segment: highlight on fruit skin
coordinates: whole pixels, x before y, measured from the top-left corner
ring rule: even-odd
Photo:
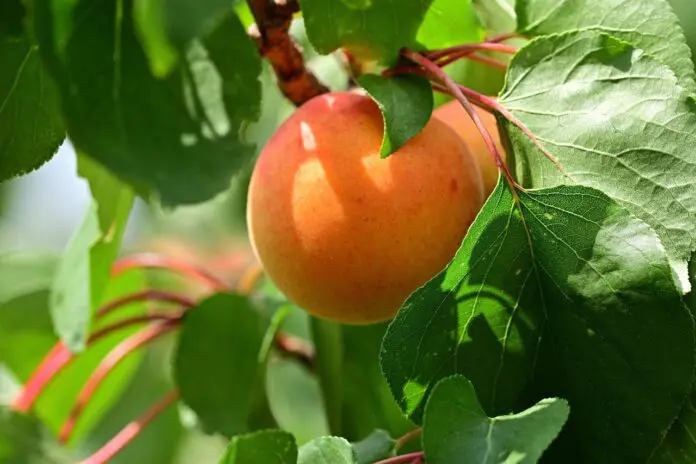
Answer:
[[[368,96],[352,92],[335,92],[316,97],[297,109],[270,138],[256,162],[249,187],[247,215],[252,247],[266,274],[291,301],[314,316],[349,324],[371,324],[391,319],[408,296],[444,268],[453,257],[484,201],[483,183],[475,161],[460,138],[448,125],[433,118],[419,134],[386,159],[379,158],[383,132],[383,118],[375,102]]]
[[[483,178],[485,195],[487,197],[492,193],[497,184],[499,176],[499,170],[480,133],[466,111],[458,101],[454,100],[440,106],[433,111],[433,117],[440,119],[451,127],[462,138],[477,162]],[[506,161],[506,153],[502,144],[495,116],[489,112],[477,107],[473,107],[489,132],[502,158]]]

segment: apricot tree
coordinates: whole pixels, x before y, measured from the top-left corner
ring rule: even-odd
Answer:
[[[7,378],[14,387],[0,396],[0,462],[203,462],[201,455],[177,454],[185,440],[207,436],[218,445],[212,463],[690,463],[696,461],[696,334],[692,293],[696,227],[696,74],[680,19],[667,0],[155,0],[7,0],[0,3],[0,176],[2,182],[39,170],[66,140],[75,149],[78,175],[87,182],[92,198],[82,221],[61,255],[4,252],[0,256],[0,389]],[[211,249],[201,237],[170,241],[158,236],[131,249],[122,245],[135,200],[163,218],[189,208],[213,211],[197,230],[212,228],[212,216],[234,222]]]

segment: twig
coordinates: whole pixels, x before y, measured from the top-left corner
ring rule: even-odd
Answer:
[[[306,68],[302,54],[298,47],[289,35],[289,28],[291,24],[293,15],[300,10],[297,0],[247,0],[255,20],[255,24],[249,29],[249,35],[256,41],[260,54],[270,62],[278,81],[278,86],[284,95],[297,106],[320,94],[326,93],[330,90],[319,82],[312,72]]]
[[[149,253],[143,253],[119,259],[113,265],[111,275],[116,276],[131,269],[150,268],[157,268],[175,271],[188,276],[193,277],[209,285],[218,291],[223,291],[228,290],[228,286],[221,280],[203,268],[189,263],[155,254]]]
[[[423,452],[414,452],[401,455],[391,457],[377,462],[374,464],[403,464],[417,462],[422,462],[423,456]]]
[[[59,342],[53,348],[44,358],[39,366],[33,373],[26,383],[20,394],[13,404],[13,409],[18,412],[27,413],[31,410],[37,399],[58,373],[74,360],[75,356],[64,344]],[[181,316],[170,312],[162,312],[136,316],[121,320],[96,331],[88,338],[87,345],[89,346],[101,339],[115,332],[128,327],[157,320],[173,320]]]
[[[146,301],[153,301],[173,303],[185,308],[189,308],[195,306],[196,302],[184,295],[167,291],[151,290],[146,290],[134,293],[115,299],[98,309],[95,314],[96,318],[104,317],[117,309],[132,303]]]
[[[462,105],[479,131],[498,168],[502,170],[508,182],[513,189],[524,190],[514,179],[497,148],[490,134],[471,104],[458,85],[450,76],[430,60],[419,53],[411,50],[405,49],[402,53],[405,57],[420,65],[438,81],[440,81]]]
[[[172,390],[162,398],[159,402],[155,404],[138,419],[130,423],[124,428],[106,444],[92,455],[81,462],[80,464],[104,464],[110,460],[121,451],[151,422],[168,407],[178,400],[179,394],[177,390]]]
[[[449,55],[455,55],[464,56],[479,51],[490,51],[504,53],[512,55],[516,54],[519,48],[515,46],[491,42],[485,42],[481,43],[471,43],[430,51],[424,54],[429,59],[435,61]]]
[[[73,406],[59,433],[59,442],[67,443],[82,412],[109,374],[130,354],[142,346],[176,328],[178,320],[162,322],[156,322],[125,339],[112,349],[92,373],[79,393]]]

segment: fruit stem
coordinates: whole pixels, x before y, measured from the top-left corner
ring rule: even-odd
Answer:
[[[70,364],[75,356],[62,342],[58,342],[44,358],[39,366],[33,373],[12,406],[14,410],[25,414],[30,411],[40,395],[60,371]],[[161,312],[130,317],[104,327],[96,331],[89,337],[87,342],[88,346],[117,331],[135,325],[158,320],[173,320],[180,316],[169,312]]]
[[[395,464],[416,463],[423,462],[423,452],[414,452],[396,456],[394,456],[377,462],[374,464]]]
[[[125,339],[113,348],[100,363],[90,376],[78,395],[72,408],[59,433],[59,441],[64,444],[69,441],[75,426],[84,409],[108,375],[131,353],[155,339],[160,337],[177,327],[179,319],[153,323]]]
[[[82,461],[80,464],[103,464],[109,461],[121,451],[151,422],[168,407],[178,400],[179,396],[179,392],[175,389],[166,394],[161,400],[152,406],[141,417],[127,425],[105,445],[89,457]]]
[[[112,276],[116,276],[124,272],[132,269],[153,268],[165,269],[183,274],[197,279],[209,285],[218,291],[224,291],[229,289],[225,283],[205,269],[201,267],[182,261],[150,253],[143,253],[122,258],[115,262],[112,268]]]
[[[483,138],[489,152],[493,157],[498,168],[502,170],[509,184],[513,189],[524,190],[514,179],[497,148],[489,132],[474,109],[468,98],[463,92],[460,86],[445,72],[429,59],[417,52],[405,49],[401,52],[405,57],[420,65],[438,81],[440,81],[461,104],[467,112]]]

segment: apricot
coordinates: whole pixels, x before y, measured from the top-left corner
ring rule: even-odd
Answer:
[[[476,160],[482,175],[484,184],[484,189],[486,197],[494,190],[498,182],[499,170],[485,143],[483,138],[466,111],[458,101],[451,101],[440,106],[433,111],[433,117],[440,119],[454,129],[464,141]],[[501,142],[496,120],[492,114],[482,109],[475,107],[477,113],[493,138],[495,145],[505,161],[505,152]]]
[[[352,324],[369,324],[391,319],[408,296],[446,266],[453,256],[484,201],[482,179],[473,159],[459,136],[443,122],[433,118],[420,133],[385,160],[379,157],[383,131],[383,118],[371,97],[351,92],[336,92],[316,97],[297,109],[277,130],[264,147],[254,167],[248,193],[248,225],[252,247],[267,275],[292,302],[317,317]]]

